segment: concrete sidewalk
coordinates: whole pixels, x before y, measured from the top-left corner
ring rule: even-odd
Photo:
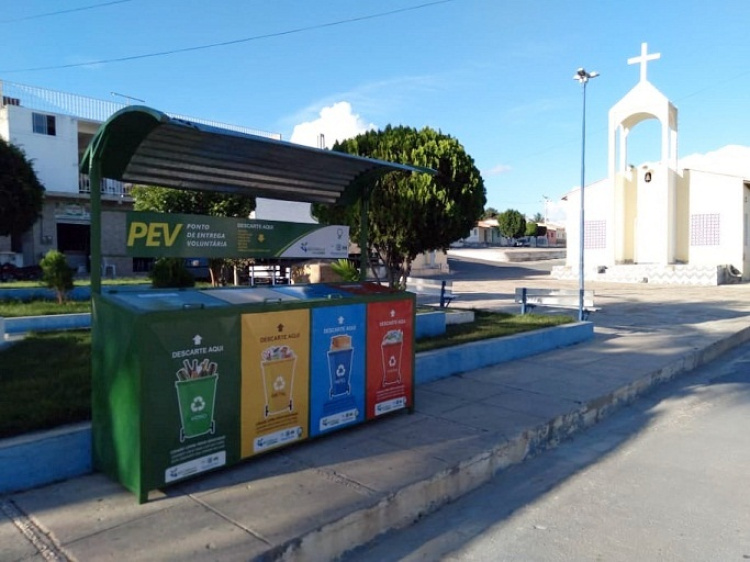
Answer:
[[[178,560],[329,560],[391,528],[404,525],[482,484],[502,469],[535,454],[590,425],[658,384],[707,362],[750,338],[750,286],[692,287],[663,287],[643,285],[593,285],[601,312],[592,315],[596,336],[590,342],[417,386],[416,413],[397,415],[289,448],[152,495],[149,503],[138,506],[135,496],[99,474],[0,498],[0,560]],[[562,282],[546,279],[536,282],[519,281],[454,283],[454,291],[463,294],[453,306],[511,310],[515,286],[571,287]]]

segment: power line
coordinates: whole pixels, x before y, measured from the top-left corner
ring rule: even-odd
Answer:
[[[7,70],[0,70],[3,74],[50,70],[54,70],[129,61],[208,49],[279,37],[368,20],[390,16],[395,14],[418,10],[434,6],[454,2],[458,0],[435,0],[414,6],[345,19],[273,33],[258,35],[240,39],[170,50],[131,56],[70,64]]]
[[[0,20],[0,23],[11,23],[36,19],[70,13],[89,10],[116,4],[130,2],[133,0],[114,0],[112,1],[75,8],[26,16],[17,18]]]

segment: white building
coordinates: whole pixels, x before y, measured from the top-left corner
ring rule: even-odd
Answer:
[[[57,249],[65,254],[69,264],[82,272],[88,269],[90,230],[89,195],[91,187],[85,174],[79,174],[79,162],[89,142],[103,122],[125,105],[0,80],[0,137],[21,148],[32,162],[38,178],[46,189],[42,217],[30,230],[19,238],[0,237],[0,264],[10,262],[18,266],[36,265],[48,250]],[[105,264],[114,267],[120,276],[146,270],[145,261],[125,256],[125,211],[132,210],[133,202],[129,195],[129,185],[104,178],[100,187],[102,195],[102,248]],[[257,135],[280,139],[280,135],[178,115],[171,115],[191,121]]]
[[[586,280],[711,285],[750,279],[750,164],[750,148],[729,146],[714,153],[678,160],[678,109],[647,80],[647,62],[660,58],[658,54],[648,54],[645,42],[640,56],[629,59],[627,64],[640,64],[640,82],[609,110],[608,177],[584,187],[584,270]],[[628,135],[640,122],[657,119],[661,124],[660,161],[632,166],[628,165],[627,148]],[[553,276],[568,279],[577,278],[580,266],[580,188],[567,194],[567,266],[555,268]]]

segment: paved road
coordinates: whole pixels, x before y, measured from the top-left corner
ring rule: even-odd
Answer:
[[[746,344],[724,358],[663,389],[561,447],[507,471],[488,484],[407,529],[388,535],[346,559],[362,562],[379,560],[520,561],[693,561],[750,559],[750,433],[747,429],[750,418],[750,344]]]
[[[552,267],[556,265],[564,265],[565,259],[557,259],[520,262],[505,262],[472,258],[449,253],[448,261],[450,273],[437,277],[455,281],[485,281],[536,278],[548,278]],[[488,258],[493,254],[488,252]]]

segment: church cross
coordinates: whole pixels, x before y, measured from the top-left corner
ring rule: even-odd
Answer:
[[[629,65],[636,64],[640,64],[640,81],[647,81],[647,65],[648,61],[660,59],[660,53],[647,54],[647,43],[641,43],[641,56],[629,58],[627,62]]]

